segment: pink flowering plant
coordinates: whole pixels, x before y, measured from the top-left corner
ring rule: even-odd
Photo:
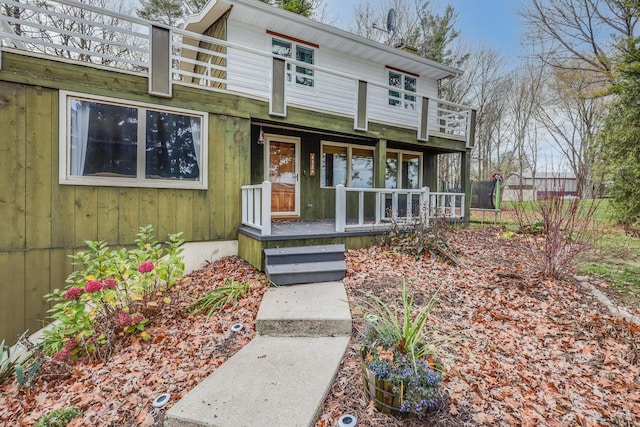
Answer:
[[[105,360],[109,357],[114,343],[118,337],[138,333],[144,340],[150,337],[144,330],[146,324],[153,320],[161,305],[172,302],[165,292],[181,279],[184,269],[181,234],[172,234],[164,244],[158,243],[154,237],[153,226],[139,228],[135,249],[110,250],[106,242],[87,241],[88,250],[72,255],[74,270],[67,279],[67,288],[57,289],[45,296],[52,305],[50,318],[56,322],[52,328],[45,333],[44,351],[58,361],[67,361],[79,356],[95,357]]]

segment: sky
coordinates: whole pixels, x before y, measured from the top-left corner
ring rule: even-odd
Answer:
[[[431,4],[436,10],[441,11],[450,3],[458,15],[456,22],[456,29],[460,31],[460,39],[475,46],[492,48],[500,52],[504,56],[506,67],[514,67],[518,65],[519,59],[524,53],[521,42],[526,30],[523,20],[517,13],[517,9],[522,2],[528,0],[431,0]],[[335,18],[333,25],[348,30],[353,22],[353,12],[356,5],[364,4],[367,0],[324,0],[326,7],[326,13],[329,18]],[[556,147],[547,140],[539,141],[538,158],[538,170],[557,170],[564,168],[563,161]],[[370,0],[373,5],[386,0]]]
[[[431,4],[437,10],[442,10],[450,3],[458,14],[456,27],[461,33],[460,38],[467,42],[481,46],[493,48],[502,52],[508,62],[517,62],[512,60],[519,55],[521,38],[525,31],[524,25],[521,18],[516,13],[519,2],[515,0],[432,0]],[[365,0],[325,0],[327,14],[331,17],[336,17],[335,25],[348,30],[353,21],[353,11],[357,4],[364,4]],[[375,0],[370,1],[375,5]]]

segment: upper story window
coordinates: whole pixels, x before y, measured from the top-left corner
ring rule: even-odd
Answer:
[[[326,143],[322,142],[322,147],[321,170],[321,187],[334,187],[339,184],[342,184],[349,187],[362,188],[373,188],[374,173],[373,162],[374,149],[370,147],[336,143]]]
[[[312,44],[307,45],[293,40],[289,40],[284,38],[272,37],[272,53],[285,58],[295,58],[296,61],[307,63],[313,66],[314,62],[315,50]],[[292,70],[292,65],[287,63],[287,81],[291,82],[295,80],[296,84],[309,87],[314,87],[314,71],[313,69],[298,65],[295,66],[295,71]]]
[[[111,186],[207,189],[206,177],[207,139],[207,114],[181,109],[171,109],[127,101],[62,92],[60,99],[61,122],[60,129],[60,184]]]
[[[388,83],[390,87],[394,87],[404,91],[404,92],[397,91],[390,89],[389,94],[388,104],[395,107],[408,109],[414,111],[416,110],[416,96],[410,93],[416,93],[417,87],[417,76],[406,73],[393,69],[388,69]]]

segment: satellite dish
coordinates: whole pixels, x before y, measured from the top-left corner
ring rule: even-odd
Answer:
[[[391,33],[395,33],[397,22],[397,18],[396,13],[394,8],[391,8],[388,13],[387,18],[387,23],[386,27],[387,31]]]

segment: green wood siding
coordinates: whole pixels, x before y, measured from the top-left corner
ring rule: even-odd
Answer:
[[[185,87],[175,87],[173,100],[147,96],[147,79],[140,76],[51,61],[2,52],[2,69],[0,73],[0,123],[5,124],[0,142],[0,180],[0,215],[4,230],[0,235],[0,336],[11,342],[27,328],[33,331],[41,327],[48,307],[42,296],[55,288],[61,288],[72,267],[68,255],[85,248],[86,240],[105,240],[114,248],[133,244],[138,228],[147,224],[154,225],[158,239],[163,240],[169,233],[182,232],[186,241],[203,241],[236,239],[240,216],[240,186],[250,182],[250,118],[242,109],[255,109],[254,102],[241,106],[238,97]],[[59,93],[61,89],[209,112],[208,190],[192,190],[59,185]]]

